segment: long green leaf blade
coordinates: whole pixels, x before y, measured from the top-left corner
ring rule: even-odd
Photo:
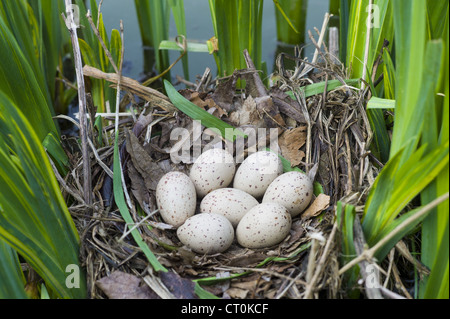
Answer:
[[[222,136],[230,141],[234,141],[237,136],[246,137],[246,135],[241,131],[226,123],[214,116],[205,111],[186,99],[180,94],[177,91],[172,85],[172,84],[165,79],[164,83],[167,94],[172,103],[181,111],[194,120],[200,121],[202,125],[219,130]]]
[[[395,109],[395,100],[386,99],[380,98],[372,97],[369,101],[367,105],[367,109]]]
[[[0,91],[0,183],[1,187],[0,198],[0,237],[24,257],[27,261],[46,282],[52,289],[53,293],[62,298],[84,298],[86,293],[84,275],[80,268],[78,259],[79,241],[78,233],[62,195],[47,156],[36,133],[31,125],[13,102]],[[66,284],[67,275],[66,270],[67,265],[75,265],[79,268],[78,288],[69,288]]]
[[[26,299],[27,296],[24,290],[25,281],[18,258],[17,254],[11,247],[1,240],[0,241],[0,299]]]
[[[134,222],[128,209],[125,201],[124,194],[122,186],[122,180],[120,160],[118,144],[118,132],[116,132],[114,148],[114,173],[113,182],[114,196],[115,202],[122,216],[126,223],[128,229],[133,228]],[[131,235],[150,263],[155,271],[160,271],[167,272],[168,270],[162,265],[160,263],[154,254],[147,245],[142,238],[137,228],[131,230]]]

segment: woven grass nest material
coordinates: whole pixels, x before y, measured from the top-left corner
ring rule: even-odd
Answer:
[[[345,298],[347,293],[341,285],[342,279],[338,273],[341,247],[339,228],[335,221],[336,201],[346,201],[358,206],[363,205],[368,190],[380,168],[370,150],[372,135],[364,107],[364,92],[346,85],[327,91],[327,85],[320,94],[306,96],[298,89],[313,83],[338,81],[343,82],[347,77],[341,65],[324,55],[324,59],[301,78],[293,78],[294,71],[284,69],[282,63],[278,64],[277,83],[268,92],[263,86],[259,73],[252,68],[236,71],[230,76],[211,83],[203,78],[194,88],[179,91],[185,98],[226,122],[236,127],[277,128],[280,154],[294,166],[308,173],[315,169],[315,181],[323,187],[323,194],[314,197],[306,213],[293,219],[293,226],[287,238],[278,245],[265,249],[245,249],[235,243],[224,253],[212,255],[199,255],[182,246],[174,229],[163,223],[157,211],[155,200],[155,187],[162,175],[174,169],[188,173],[194,159],[185,157],[181,163],[172,163],[169,150],[177,143],[169,138],[175,128],[185,128],[193,134],[193,120],[179,111],[160,95],[144,104],[133,102],[136,91],[129,87],[123,87],[124,97],[140,115],[120,122],[120,155],[132,217],[144,240],[169,273],[155,273],[127,230],[126,225],[114,202],[111,178],[97,160],[92,163],[92,178],[96,202],[91,208],[75,202],[68,205],[78,228],[81,240],[80,259],[86,270],[90,298],[196,298],[194,279],[206,290],[220,298],[302,298],[306,297]],[[67,179],[68,188],[63,190],[69,204],[70,192],[79,193],[81,188],[79,170],[81,158],[77,152],[71,150],[72,172]],[[112,170],[113,146],[97,147],[97,157]],[[299,92],[294,100],[286,91]],[[113,130],[112,125],[105,128],[103,134]],[[241,80],[245,80],[246,88],[239,88]]]

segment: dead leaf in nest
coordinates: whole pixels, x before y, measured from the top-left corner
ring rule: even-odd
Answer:
[[[288,243],[291,244],[296,242],[301,238],[302,238],[305,232],[305,230],[302,224],[302,221],[300,220],[296,220],[298,221],[293,222],[291,229],[291,236]]]
[[[227,115],[227,112],[224,110],[218,105],[215,102],[211,96],[204,92],[199,92],[191,90],[186,89],[179,92],[187,99],[199,107],[205,110],[215,108],[216,111],[215,111],[214,115],[217,115],[220,119],[223,115]]]
[[[283,127],[286,125],[284,119],[282,118],[277,105],[273,103],[272,98],[267,95],[263,96],[254,98],[257,105],[258,111],[262,114],[265,122],[266,127],[270,128],[279,126]]]
[[[190,89],[186,89],[181,91],[178,93],[182,94],[185,98],[199,107],[205,110],[207,108],[208,104],[204,101],[203,100],[199,93],[200,92],[189,90]]]
[[[255,289],[257,287],[258,283],[259,276],[258,275],[258,279],[248,280],[243,280],[235,282],[234,282],[231,284],[233,288],[238,288],[244,290],[251,291]]]
[[[131,158],[133,165],[142,177],[145,182],[146,188],[150,190],[155,190],[158,182],[165,173],[160,167],[157,163],[155,163],[148,153],[144,149],[135,135],[127,131],[126,138],[126,148]],[[140,185],[137,182],[136,185]]]
[[[144,285],[141,286],[141,279],[133,275],[119,271],[116,271],[111,274],[96,281],[96,285],[107,295],[109,299],[159,299],[158,295],[149,288],[148,286]]]
[[[127,164],[128,171],[128,175],[131,181],[131,191],[133,195],[143,208],[146,203],[148,206],[150,199],[150,195],[145,185],[145,181],[130,161]]]
[[[263,252],[259,252],[235,247],[233,247],[237,249],[231,249],[224,253],[225,256],[227,260],[226,266],[242,267],[248,267],[257,265],[260,262],[264,260],[268,256]]]
[[[284,114],[289,118],[291,118],[300,123],[307,123],[302,112],[300,111],[298,102],[292,99],[285,93],[276,88],[272,88],[270,94],[272,98],[273,102],[278,108],[280,112]]]
[[[246,298],[249,291],[245,289],[235,288],[233,287],[226,290],[226,294],[228,294],[231,298],[236,299],[244,299]]]
[[[241,108],[235,111],[230,114],[229,118],[232,124],[236,126],[252,125],[256,127],[264,127],[264,121],[260,113],[258,112],[256,103],[252,96],[248,96]]]
[[[175,298],[180,299],[196,299],[197,297],[194,292],[195,283],[190,280],[180,277],[176,272],[171,271],[167,272],[159,272],[159,276],[166,287],[172,293]]]
[[[299,149],[305,144],[307,136],[306,129],[308,128],[305,126],[301,126],[293,129],[287,130],[280,135],[279,141],[279,145],[281,149],[283,157],[284,157],[290,162],[292,167],[299,165],[304,157],[305,157],[305,153]]]
[[[233,101],[235,96],[237,77],[238,79],[238,75],[235,71],[230,78],[219,83],[211,97],[217,105],[227,112],[234,111]]]
[[[119,271],[116,271],[108,276],[97,280],[96,285],[111,299],[159,299],[161,298],[156,291],[161,288],[166,289],[177,299],[193,299],[197,298],[194,292],[194,288],[195,284],[190,280],[181,277],[176,273],[172,271],[159,273],[158,276],[153,275],[155,282],[156,286],[152,288],[145,284],[141,285],[142,281],[141,279],[133,275]],[[149,277],[147,275],[146,280],[148,281]]]
[[[138,118],[134,125],[132,130],[135,136],[140,136],[140,135],[144,129],[146,129],[149,124],[153,121],[153,117],[152,114],[147,114],[141,113]]]
[[[328,208],[330,203],[330,196],[323,194],[319,194],[314,201],[302,215],[302,219],[306,219],[317,216],[319,214],[324,210]]]

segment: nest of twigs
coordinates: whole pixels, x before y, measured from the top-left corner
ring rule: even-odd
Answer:
[[[91,161],[94,204],[87,206],[76,200],[82,196],[81,156],[77,148],[70,150],[72,173],[68,175],[63,190],[81,237],[80,259],[86,270],[89,298],[196,298],[193,280],[204,279],[202,287],[219,298],[347,298],[347,287],[342,286],[342,276],[339,272],[341,244],[339,226],[336,222],[335,211],[337,201],[348,201],[360,208],[380,167],[369,149],[372,135],[364,107],[366,93],[346,83],[347,76],[342,64],[326,52],[320,52],[319,64],[281,54],[278,59],[278,70],[274,77],[276,83],[267,91],[247,54],[248,69],[235,71],[231,76],[213,81],[207,72],[189,88],[179,92],[190,101],[226,122],[240,128],[251,127],[277,129],[278,150],[293,166],[315,175],[315,181],[322,186],[324,194],[314,197],[306,213],[294,218],[290,235],[278,245],[265,249],[245,249],[235,243],[226,252],[213,255],[199,255],[184,247],[176,237],[176,231],[164,223],[158,214],[155,199],[156,184],[163,174],[173,170],[188,172],[194,158],[188,157],[176,164],[171,160],[170,152],[180,140],[171,140],[170,135],[175,128],[184,128],[193,136],[193,120],[176,109],[165,96],[142,87],[130,80],[122,80],[123,105],[129,104],[140,115],[122,120],[119,125],[120,155],[128,207],[137,229],[148,246],[169,273],[155,272],[129,232],[126,224],[115,203],[111,173],[113,165],[113,143],[105,147],[96,146]],[[303,89],[307,85],[326,81],[321,92],[312,95]],[[110,125],[103,128],[103,137],[114,136],[114,126],[111,118]],[[284,59],[295,60],[295,70],[285,70]],[[91,69],[88,75],[118,81],[114,76],[98,74]],[[91,129],[91,137],[95,144],[99,133]],[[340,86],[330,90],[329,84],[336,85],[337,80]],[[237,87],[245,79],[245,88]],[[142,99],[136,103],[136,95]],[[213,280],[214,277],[228,280]]]

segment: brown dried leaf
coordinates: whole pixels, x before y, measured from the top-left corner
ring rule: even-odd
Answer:
[[[132,162],[128,161],[127,164],[128,171],[128,175],[131,181],[131,190],[133,195],[139,203],[141,207],[144,207],[149,204],[150,196],[150,195],[145,185],[145,181],[136,169],[132,163]]]
[[[140,286],[141,279],[133,275],[119,271],[115,271],[108,276],[102,278],[96,281],[96,285],[111,299],[159,299],[158,295],[151,290],[148,286],[144,285]]]
[[[228,266],[241,267],[247,267],[254,266],[264,260],[268,256],[263,252],[256,252],[249,250],[245,250],[244,249],[236,251],[226,251],[225,255],[229,261],[227,264]]]
[[[126,136],[126,147],[127,151],[130,155],[133,165],[142,177],[144,179],[146,187],[151,190],[155,190],[158,182],[164,174],[165,172],[161,169],[157,163],[155,163],[148,153],[144,149],[135,135],[127,131]]]
[[[303,221],[299,220],[293,222],[291,230],[291,236],[289,239],[289,244],[291,244],[298,241],[304,235],[305,231],[304,227],[303,226]]]
[[[249,292],[249,291],[245,289],[235,288],[233,287],[226,290],[226,294],[228,294],[231,298],[244,299],[246,298]]]
[[[273,102],[271,97],[267,95],[263,96],[254,98],[257,105],[257,109],[263,116],[265,123],[266,127],[270,128],[279,126],[283,127],[286,125],[283,118],[281,116],[278,107]]]
[[[230,78],[226,80],[219,83],[211,97],[217,105],[227,112],[234,111],[233,100],[235,96],[236,85],[238,74],[235,72]]]
[[[199,92],[191,90],[186,89],[179,92],[187,99],[199,107],[205,110],[208,110],[213,108],[216,110],[212,114],[220,119],[223,115],[227,115],[227,112],[218,105],[210,95],[204,92]]]
[[[258,284],[259,279],[256,279],[252,280],[244,280],[236,282],[233,282],[231,285],[232,287],[250,291],[254,290]]]
[[[280,90],[275,88],[271,90],[270,94],[272,98],[273,102],[278,108],[280,112],[300,123],[306,124],[307,122],[304,117],[303,113],[300,111],[298,102],[292,99],[285,93]]]
[[[140,136],[142,132],[146,129],[148,125],[152,122],[153,118],[152,114],[147,114],[141,113],[133,127],[133,132],[135,136]]]
[[[236,111],[231,113],[229,117],[230,121],[236,126],[251,125],[257,127],[264,127],[264,120],[259,112],[258,112],[256,103],[252,96],[248,96],[241,108],[237,109]]]
[[[196,105],[205,110],[209,106],[208,103],[205,102],[200,95],[199,92],[193,91],[195,92],[191,92],[191,94],[189,100]]]
[[[300,148],[305,144],[307,136],[306,129],[308,128],[305,126],[301,126],[294,129],[287,130],[280,135],[279,141],[279,145],[281,149],[283,157],[290,161],[292,167],[299,165],[305,156],[305,154]]]
[[[180,277],[176,272],[171,271],[167,272],[160,272],[159,275],[161,279],[164,284],[173,295],[178,299],[196,299],[197,297],[195,293],[194,294],[194,289],[195,285],[193,281]]]
[[[302,213],[302,219],[306,219],[317,216],[319,214],[324,210],[328,208],[330,203],[330,196],[323,194],[319,194],[312,204],[308,207],[306,211]]]

